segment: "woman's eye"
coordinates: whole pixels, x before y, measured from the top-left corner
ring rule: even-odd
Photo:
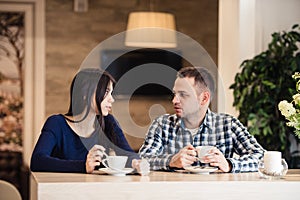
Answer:
[[[105,97],[109,94],[109,90],[106,90],[104,97]]]

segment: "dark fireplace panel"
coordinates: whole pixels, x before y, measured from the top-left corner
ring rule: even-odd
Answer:
[[[143,65],[148,64],[148,68],[149,67],[153,66],[153,69],[158,69],[161,65],[165,65],[173,69],[169,74],[164,73],[162,74],[159,69],[157,73],[151,73],[147,74],[147,70],[145,70],[145,73],[139,73],[139,76],[145,76],[143,77],[135,77],[138,78],[147,78],[147,80],[153,78],[150,76],[163,76],[168,82],[168,86],[172,85],[176,77],[176,73],[182,66],[182,58],[180,52],[176,52],[176,53],[164,50],[156,49],[140,49],[127,52],[123,50],[105,50],[101,52],[101,64],[102,68],[107,70],[115,79],[117,81],[130,70]],[[147,95],[156,96],[165,95],[169,95],[173,92],[166,87],[160,84],[155,83],[155,80],[154,83],[149,83],[142,85],[138,85],[137,89],[133,93],[135,95]],[[127,84],[114,91],[116,95],[131,95],[132,93],[129,89],[128,84]],[[134,85],[134,80],[132,82]]]

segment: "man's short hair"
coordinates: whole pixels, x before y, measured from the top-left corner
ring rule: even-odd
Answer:
[[[184,67],[180,69],[177,74],[177,77],[182,78],[186,77],[193,78],[194,78],[196,86],[197,85],[199,85],[199,87],[205,87],[210,91],[211,95],[211,99],[212,99],[215,91],[215,83],[214,78],[212,75],[206,68],[202,67]]]

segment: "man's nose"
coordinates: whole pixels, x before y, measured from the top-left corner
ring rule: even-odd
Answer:
[[[180,99],[179,98],[175,93],[172,100],[173,105],[174,104],[180,102]]]

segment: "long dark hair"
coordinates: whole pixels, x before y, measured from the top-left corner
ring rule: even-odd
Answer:
[[[95,98],[96,102],[97,110],[98,108],[99,113],[97,116],[98,121],[103,131],[105,127],[104,120],[104,119],[101,108],[101,103],[105,97],[105,94],[109,83],[112,82],[114,88],[115,84],[115,80],[114,79],[109,73],[105,72],[104,72],[102,76],[100,78],[97,85]]]
[[[73,79],[70,90],[70,103],[68,112],[65,115],[65,119],[73,123],[77,123],[81,122],[86,119],[90,111],[92,103],[95,100],[98,111],[97,115],[95,117],[94,123],[95,133],[98,133],[98,142],[105,146],[105,148],[113,147],[113,144],[118,144],[120,139],[117,134],[115,130],[115,126],[112,121],[106,120],[105,122],[101,109],[101,103],[105,97],[106,91],[108,86],[111,81],[114,87],[115,83],[114,79],[108,72],[93,68],[85,68],[78,72]],[[82,141],[86,148],[89,149],[92,147],[88,141]],[[79,119],[74,119],[75,116],[83,113],[83,117]],[[70,119],[66,116],[71,116],[74,118]]]
[[[105,71],[99,69],[93,68],[86,68],[79,71],[73,79],[71,84],[70,91],[70,103],[68,111],[64,116],[71,116],[73,117],[77,115],[81,114],[85,111],[84,116],[80,119],[74,120],[67,118],[66,119],[71,122],[75,123],[82,122],[87,116],[90,111],[93,99],[91,98],[95,97],[96,103],[97,108],[99,112],[97,118],[100,126],[104,131],[104,120],[101,109],[101,102],[103,101],[108,85],[110,81],[115,85],[115,81],[111,75]],[[95,96],[94,95],[95,92]]]

